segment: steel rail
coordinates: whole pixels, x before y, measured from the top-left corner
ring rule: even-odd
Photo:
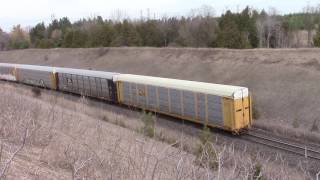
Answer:
[[[249,133],[243,134],[245,135],[253,137],[257,139],[263,139],[263,140],[278,144],[278,146],[259,141],[254,141],[254,142],[279,149],[289,152],[309,158],[313,159],[320,160],[320,151],[317,151],[307,147],[308,146],[301,146],[282,141],[283,140],[278,140],[273,138],[269,138],[261,136],[251,133],[247,132]],[[302,150],[307,153],[300,152],[283,147],[279,146],[280,145],[289,147],[294,148],[300,151]],[[318,155],[315,156],[313,155],[309,155],[308,152],[310,152]]]

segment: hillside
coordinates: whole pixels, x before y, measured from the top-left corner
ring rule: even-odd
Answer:
[[[199,137],[202,133],[194,128],[156,118],[155,131],[156,135],[152,138],[144,135],[141,130],[144,126],[140,113],[101,102],[48,90],[43,90],[38,94],[31,87],[0,81],[0,123],[2,124],[0,162],[2,170],[4,164],[9,164],[6,173],[0,173],[0,177],[6,179],[119,179],[244,179],[256,176],[258,171],[266,179],[307,179],[308,173],[314,165],[308,161],[308,165],[304,164],[304,158],[294,157],[303,168],[296,166],[289,166],[284,159],[289,161],[292,157],[283,154],[281,160],[272,157],[280,152],[269,154],[270,149],[266,147],[259,147],[252,143],[233,138],[224,138],[220,136],[208,136],[212,140],[207,147],[201,145]],[[212,162],[217,162],[220,168],[212,167]],[[207,150],[199,154],[199,146]],[[18,147],[22,148],[14,155]],[[241,145],[249,146],[250,150]],[[25,145],[21,146],[24,138]],[[209,151],[213,147],[215,152]],[[122,114],[126,112],[128,116]],[[12,157],[12,162],[8,160]]]
[[[246,86],[250,89],[254,97],[254,104],[260,115],[259,123],[280,123],[285,126],[291,127],[293,126],[305,129],[310,130],[315,121],[319,121],[319,110],[320,98],[318,98],[320,90],[320,49],[269,49],[247,50],[205,49],[183,48],[96,48],[94,49],[54,49],[46,50],[34,49],[0,52],[0,62],[46,65],[113,71],[124,73],[130,73],[184,79],[216,83]]]

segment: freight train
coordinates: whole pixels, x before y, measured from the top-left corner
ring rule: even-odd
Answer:
[[[201,124],[211,127],[222,129],[236,134],[251,127],[252,121],[252,99],[247,87],[225,85],[183,80],[128,74],[123,74],[119,73],[55,67],[15,64],[0,63],[0,80],[13,81],[24,84],[46,88],[54,90],[68,92],[101,99],[111,102],[121,104],[171,116]]]

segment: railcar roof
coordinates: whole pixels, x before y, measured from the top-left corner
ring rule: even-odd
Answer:
[[[17,64],[16,67],[17,68],[25,69],[34,70],[49,72],[53,72],[54,71],[54,67],[46,66],[30,65],[25,65]]]
[[[4,63],[0,63],[0,66],[3,67],[15,67],[16,65],[17,64]]]
[[[49,72],[53,72],[54,67],[46,66],[31,65],[17,64],[1,63],[0,62],[0,66],[7,67],[14,67],[24,69],[37,70]]]
[[[55,71],[59,73],[65,73],[79,75],[94,77],[104,78],[108,79],[112,79],[114,75],[118,75],[120,73],[110,72],[99,71],[91,70],[76,69],[70,68],[55,68]]]
[[[16,64],[4,63],[0,63],[0,66],[5,67],[13,67],[25,69],[37,70],[49,72],[56,72],[72,74],[79,75],[94,77],[104,78],[108,79],[112,79],[114,74],[115,75],[120,74],[118,73],[112,72],[108,72],[91,70],[87,70],[70,68],[54,67],[46,66],[30,65]]]
[[[249,93],[248,88],[244,87],[227,85],[207,83],[194,81],[182,80],[165,78],[145,76],[136,75],[128,74],[122,74],[115,76],[114,81],[120,81],[131,82],[140,84],[144,84],[157,86],[177,89],[186,90],[208,94],[209,94],[226,97],[234,99],[239,99],[243,97],[247,97]]]

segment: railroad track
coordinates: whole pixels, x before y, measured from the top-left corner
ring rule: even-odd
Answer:
[[[320,150],[319,146],[309,145],[301,145],[301,143],[295,142],[288,140],[278,138],[271,135],[265,135],[264,133],[260,133],[257,131],[251,130],[253,131],[249,131],[242,135],[242,139],[243,138],[247,140],[252,141],[255,143],[264,145],[269,147],[274,148],[288,152],[298,155],[303,156],[303,157],[315,160],[320,161]]]

